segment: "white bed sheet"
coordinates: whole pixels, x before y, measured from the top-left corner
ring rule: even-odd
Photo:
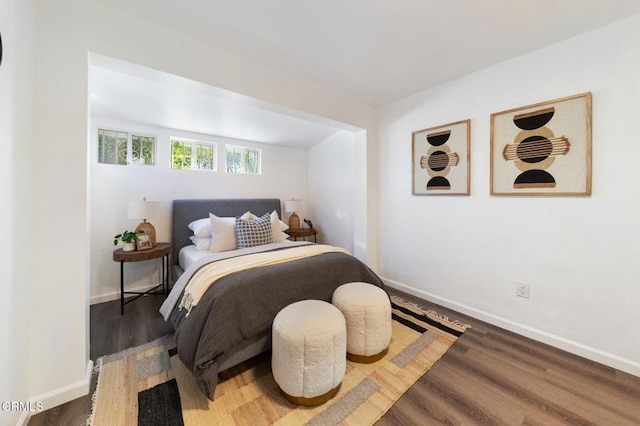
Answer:
[[[212,257],[213,252],[200,250],[197,250],[195,245],[189,245],[182,248],[179,253],[179,264],[183,271],[187,270],[189,266],[202,259],[208,257]],[[263,250],[255,248],[247,248],[249,249],[238,250],[234,250],[226,252],[217,252],[220,253],[224,253],[224,257],[226,257],[233,252],[239,252],[236,254],[245,254]],[[275,243],[268,245],[262,246],[262,248],[274,248],[281,247],[288,244],[297,245],[294,241],[286,240],[281,243]]]
[[[182,248],[179,253],[179,264],[183,270],[187,270],[188,267],[195,262],[203,258],[211,255],[211,252],[207,251],[197,250],[195,245],[189,245]]]

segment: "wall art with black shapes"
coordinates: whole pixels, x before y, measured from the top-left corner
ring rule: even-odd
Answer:
[[[470,195],[470,119],[412,132],[412,195]]]
[[[572,96],[491,114],[491,195],[591,195],[591,163],[592,159],[591,142],[591,92]]]

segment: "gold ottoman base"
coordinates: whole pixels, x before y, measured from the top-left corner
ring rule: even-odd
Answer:
[[[341,386],[341,382],[339,385],[334,388],[330,390],[324,394],[314,397],[309,398],[292,396],[286,393],[279,387],[280,392],[284,395],[286,399],[294,404],[304,406],[315,406],[320,405],[326,402],[332,398],[339,390]]]
[[[368,356],[353,354],[347,352],[347,359],[354,362],[361,363],[372,363],[376,362],[380,360],[385,356],[388,351],[388,347],[383,350],[377,354],[372,355]]]

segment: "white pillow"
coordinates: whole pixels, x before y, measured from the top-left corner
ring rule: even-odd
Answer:
[[[212,238],[209,250],[213,252],[219,252],[232,250],[236,249],[235,221],[235,217],[218,217],[212,213],[209,213],[210,219],[211,238]]]
[[[289,228],[287,224],[286,224],[280,220],[276,211],[274,210],[270,215],[272,227],[273,235],[273,242],[285,242],[288,238],[288,234],[282,232]]]
[[[283,232],[289,228],[288,225],[280,220],[276,211],[274,210],[270,215],[270,219],[272,227],[273,242],[283,242],[287,240],[289,236]],[[241,218],[245,220],[252,221],[258,218],[256,215],[250,212],[247,212],[243,214]]]
[[[282,231],[287,231],[285,230],[289,229],[289,225],[281,220],[279,218],[278,220],[279,226],[279,230]]]
[[[209,218],[203,218],[191,222],[187,227],[193,232],[195,236],[200,237],[211,237],[211,223]]]
[[[202,251],[206,251],[209,250],[211,244],[212,238],[210,237],[199,237],[195,235],[194,235],[190,237],[191,240],[195,246],[196,250]]]

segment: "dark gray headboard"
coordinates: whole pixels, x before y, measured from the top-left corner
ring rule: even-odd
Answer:
[[[171,260],[172,264],[178,264],[178,255],[181,248],[192,243],[189,238],[193,234],[188,228],[188,224],[195,220],[209,217],[209,212],[221,217],[231,217],[240,216],[246,212],[250,211],[258,216],[274,211],[275,210],[281,218],[281,203],[279,199],[268,198],[270,199],[186,199],[173,201],[172,222],[172,256]]]

